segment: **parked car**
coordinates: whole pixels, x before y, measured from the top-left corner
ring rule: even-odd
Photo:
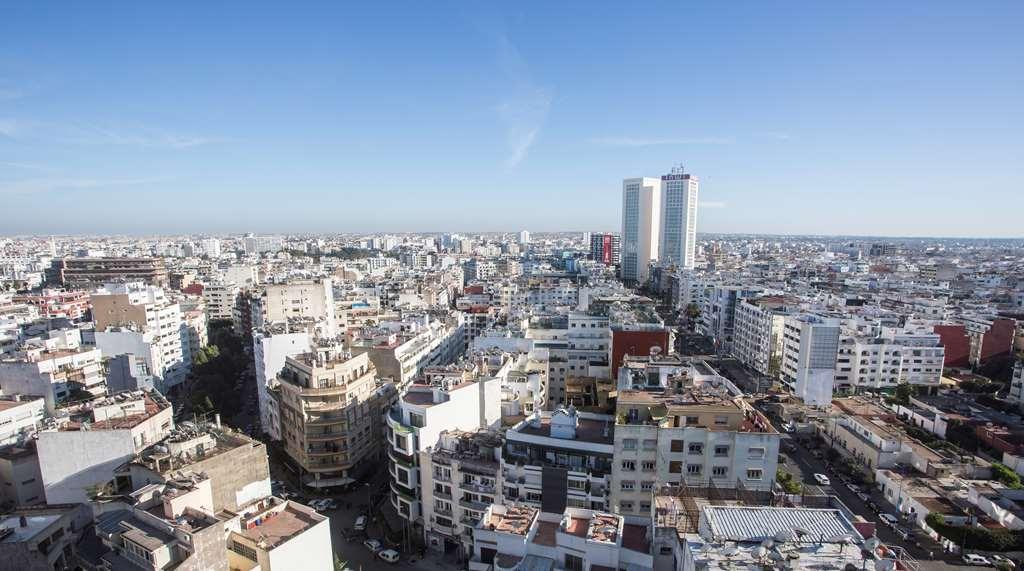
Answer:
[[[385,561],[389,563],[397,563],[400,557],[399,552],[393,549],[386,549],[378,553],[378,557]]]
[[[376,539],[368,539],[363,542],[363,544],[366,548],[375,554],[380,552],[383,548],[382,542]]]
[[[906,541],[910,538],[911,534],[910,530],[903,527],[898,526],[894,526],[893,529],[894,533],[902,540]]]
[[[866,503],[870,503],[869,500],[870,496],[862,491],[858,491],[856,494],[858,498],[862,501]],[[871,505],[867,506],[871,508]]]
[[[891,526],[897,525],[899,521],[897,517],[891,514],[885,513],[879,513],[879,519],[885,524]]]
[[[988,557],[994,565],[999,566],[1010,569],[1016,569],[1016,564],[1011,560],[1001,555],[993,554]]]
[[[826,475],[819,473],[815,473],[813,476],[819,485],[825,486],[829,486],[831,483],[830,479]]]
[[[364,515],[359,515],[355,521],[353,528],[357,531],[365,531],[367,526],[367,522],[368,518]]]
[[[987,558],[983,556],[976,554],[972,553],[964,554],[962,558],[965,563],[969,565],[982,566],[992,566],[992,562]]]
[[[781,425],[781,428],[784,432],[791,433],[795,431],[795,425],[791,422],[786,422]]]
[[[852,492],[856,494],[861,492],[860,491],[860,487],[856,485],[850,482],[846,483],[846,487]]]

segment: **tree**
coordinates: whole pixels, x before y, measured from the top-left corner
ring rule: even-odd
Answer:
[[[991,467],[992,471],[993,479],[1002,483],[1012,489],[1020,489],[1024,488],[1024,484],[1022,484],[1020,476],[1015,472],[1006,466],[1000,463],[993,463]]]
[[[905,406],[910,404],[910,397],[915,394],[915,390],[913,386],[904,383],[897,386],[895,393],[894,401],[897,403]]]

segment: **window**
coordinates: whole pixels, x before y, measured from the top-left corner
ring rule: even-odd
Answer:
[[[642,472],[652,472],[656,471],[656,462],[652,461],[643,461],[641,465]]]
[[[686,419],[686,425],[698,425],[699,423],[699,417],[697,416],[687,416]]]
[[[760,469],[747,469],[747,480],[761,480],[763,477],[763,471]]]
[[[670,444],[670,448],[671,452],[683,452],[684,446],[684,440],[672,440]]]
[[[541,493],[539,492],[528,491],[526,497],[527,501],[537,502],[541,502]]]
[[[629,480],[624,480],[620,482],[620,489],[623,491],[631,491],[635,489],[635,481]]]
[[[637,444],[637,439],[624,439],[622,442],[624,450],[636,450]]]
[[[720,415],[716,415],[714,421],[715,425],[719,426],[723,426],[728,424],[728,416]]]
[[[566,554],[564,559],[565,563],[564,568],[569,571],[583,571],[584,565],[583,559],[578,556],[570,554]]]
[[[689,454],[694,455],[703,455],[703,443],[690,443],[688,449]]]
[[[644,450],[657,450],[657,439],[644,439],[642,444]]]
[[[712,470],[712,478],[725,478],[728,473],[728,466],[714,466]]]
[[[765,459],[765,448],[761,447],[752,447],[748,449],[748,459]]]
[[[633,512],[634,503],[631,501],[621,501],[620,504],[620,512]]]
[[[635,461],[631,460],[623,460],[621,463],[622,471],[635,471],[636,468]]]
[[[586,481],[581,480],[577,480],[570,479],[568,482],[568,488],[578,490],[582,490],[586,488]]]
[[[644,501],[639,503],[639,508],[642,513],[649,513],[651,509],[651,503],[647,501]]]
[[[641,484],[641,490],[644,491],[650,491],[653,489],[654,485],[654,481],[642,481]]]
[[[678,474],[682,472],[682,462],[678,461],[670,461],[669,466],[669,472],[674,474]]]
[[[729,454],[729,445],[716,445],[714,449],[714,456],[719,457],[727,457]]]
[[[703,465],[699,464],[687,464],[687,474],[691,476],[700,475],[702,472]]]

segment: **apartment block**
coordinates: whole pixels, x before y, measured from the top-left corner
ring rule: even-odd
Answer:
[[[376,370],[366,354],[354,355],[345,348],[328,341],[317,341],[312,352],[286,357],[284,367],[277,377],[279,383],[271,390],[279,403],[281,435],[286,453],[300,469],[304,485],[318,488],[352,484],[359,477],[373,470],[372,461],[380,450],[380,433],[375,431],[375,418],[380,414],[381,402],[388,394],[386,388],[377,386]]]
[[[610,478],[614,452],[614,439],[615,417],[608,415],[581,412],[570,406],[549,412],[538,412],[506,430],[502,459],[501,488],[503,501],[532,506],[547,512],[561,513],[566,507],[605,510],[609,509]]]
[[[775,480],[780,436],[767,419],[742,399],[742,392],[726,379],[701,366],[683,361],[676,357],[652,357],[648,358],[628,358],[619,374],[614,435],[615,453],[611,476],[611,511],[622,514],[650,514],[652,493],[659,484],[713,485],[717,487],[753,490],[770,490]]]
[[[781,370],[783,382],[790,386],[796,396],[809,405],[826,406],[831,402],[834,388],[841,327],[837,318],[805,314],[786,316],[784,323],[782,360]]]
[[[155,386],[163,392],[183,382],[191,368],[189,341],[186,324],[179,305],[166,296],[163,289],[138,282],[125,283],[109,283],[92,293],[91,300],[96,331],[94,340],[104,357],[114,357],[127,354],[140,358],[144,361],[147,373],[155,378]]]
[[[116,468],[135,457],[140,451],[166,437],[174,426],[171,404],[156,391],[146,392],[139,391],[100,398],[56,411],[53,422],[39,432],[37,446],[40,466],[47,503],[54,504],[87,502],[111,486]]]
[[[420,452],[420,466],[423,474],[430,474],[429,484],[421,487],[425,543],[432,549],[445,552],[456,550],[467,556],[473,548],[473,530],[481,520],[485,511],[500,497],[500,465],[498,460],[503,440],[498,434],[483,430],[471,432],[455,430],[442,432],[436,444]]]
[[[733,333],[732,354],[742,363],[763,375],[776,377],[781,371],[783,341],[784,319],[795,311],[796,301],[780,296],[763,296],[741,300],[735,307]]]
[[[69,258],[54,260],[46,272],[46,283],[63,286],[68,289],[93,289],[106,283],[118,281],[131,282],[139,281],[155,286],[168,286],[168,272],[163,258],[117,258],[89,257],[87,258]]]
[[[400,516],[408,520],[419,533],[426,533],[434,523],[424,518],[423,498],[425,488],[433,489],[433,472],[422,469],[423,456],[421,452],[436,446],[443,432],[472,431],[497,427],[501,419],[501,378],[442,373],[409,385],[387,415],[388,465],[391,481],[391,502]]]
[[[562,512],[550,513],[525,506],[493,505],[486,512],[474,532],[474,549],[467,568],[471,571],[491,571],[501,569],[562,569],[584,571],[594,571],[602,569],[654,569],[654,559],[651,552],[654,534],[650,519],[607,513],[595,510],[568,508]]]

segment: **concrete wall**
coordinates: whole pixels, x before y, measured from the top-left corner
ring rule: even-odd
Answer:
[[[38,446],[40,466],[47,503],[54,504],[89,502],[89,488],[113,480],[113,470],[134,456],[135,450],[130,430],[98,430],[94,431],[51,431],[39,433]]]

